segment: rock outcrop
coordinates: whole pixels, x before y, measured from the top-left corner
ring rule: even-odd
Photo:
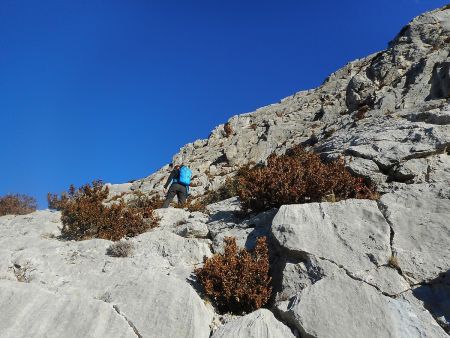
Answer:
[[[161,226],[128,240],[134,248],[132,256],[119,258],[106,255],[111,241],[95,239],[79,242],[60,239],[60,212],[38,211],[29,215],[0,217],[0,337],[135,337],[385,337],[447,337],[450,329],[450,5],[415,18],[390,42],[386,50],[352,62],[328,77],[319,88],[297,93],[275,104],[235,117],[214,129],[208,139],[196,141],[185,146],[173,158],[174,163],[187,163],[193,171],[193,197],[216,190],[245,163],[265,163],[271,153],[283,153],[292,146],[301,145],[329,160],[343,157],[349,170],[376,183],[382,197],[378,201],[352,200],[284,206],[258,214],[243,215],[238,198],[234,197],[207,206],[204,213],[171,208],[157,211]],[[204,299],[192,273],[208,257],[223,250],[223,238],[234,235],[239,246],[252,249],[258,236],[267,236],[270,250],[274,295],[266,309],[228,319],[218,315],[212,305]],[[148,177],[127,184],[109,185],[111,197],[120,195],[126,200],[136,190],[150,195],[158,195],[169,172],[168,164]]]
[[[450,10],[446,7],[419,16],[402,29],[386,50],[352,62],[328,77],[322,85],[316,89],[297,93],[269,106],[261,108],[251,113],[234,116],[226,123],[232,132],[226,133],[223,125],[219,125],[206,140],[198,140],[185,146],[172,158],[175,163],[184,162],[194,170],[194,186],[192,190],[193,195],[218,188],[241,165],[248,162],[263,163],[272,152],[282,153],[294,145],[303,144],[331,159],[341,156],[346,158],[348,166],[356,173],[370,178],[387,190],[393,183],[448,182],[450,175],[448,153],[450,142],[449,69],[450,35]],[[160,192],[163,180],[168,176],[168,166],[144,179],[135,181],[130,188],[152,193]]]

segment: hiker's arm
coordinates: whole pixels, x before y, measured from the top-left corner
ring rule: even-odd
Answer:
[[[164,189],[168,189],[167,188],[171,183],[175,175],[175,170],[173,170],[167,180],[164,186]]]

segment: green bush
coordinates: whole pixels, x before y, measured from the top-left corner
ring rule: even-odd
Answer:
[[[147,231],[150,228],[157,226],[158,220],[154,217],[152,209],[148,206],[129,206],[122,200],[115,201],[108,205],[104,203],[109,193],[109,189],[100,181],[95,181],[91,184],[86,184],[78,189],[71,185],[68,192],[64,193],[60,196],[48,193],[48,203],[50,208],[61,210],[61,219],[63,226],[61,233],[62,237],[68,239],[81,240],[93,238],[101,238],[116,241],[126,236],[132,237]]]

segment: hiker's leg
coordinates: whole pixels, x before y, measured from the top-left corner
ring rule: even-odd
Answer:
[[[178,201],[181,206],[184,206],[186,202],[187,198],[187,188],[184,186],[180,185],[178,189],[177,190],[177,195]]]
[[[171,202],[177,193],[175,188],[174,190],[174,186],[173,183],[170,187],[168,192],[166,196],[166,199],[162,207],[163,208],[168,208]]]

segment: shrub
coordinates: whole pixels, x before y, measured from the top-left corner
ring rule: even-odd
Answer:
[[[376,199],[378,195],[374,186],[365,182],[363,178],[353,177],[345,167],[343,159],[328,163],[322,162],[318,154],[307,152],[300,147],[295,147],[285,155],[270,155],[266,166],[258,166],[251,168],[247,166],[240,169],[237,176],[239,196],[244,210],[261,211],[279,207],[285,204],[294,204],[312,202],[320,202],[327,196],[332,196],[335,201],[350,198],[363,198]]]
[[[334,134],[336,130],[333,128],[329,129],[324,132],[324,137],[325,139],[329,138]]]
[[[135,205],[128,206],[121,200],[110,205],[106,205],[102,202],[108,197],[109,189],[100,181],[94,181],[92,185],[86,184],[77,190],[72,184],[70,187],[68,193],[63,193],[60,198],[54,194],[48,194],[48,199],[49,207],[62,211],[61,219],[63,224],[61,232],[62,237],[69,239],[82,240],[96,237],[116,241],[126,236],[131,237],[140,234],[157,225],[157,220],[153,215],[153,211],[149,206]]]
[[[162,208],[164,200],[158,195],[151,197],[145,194],[140,191],[133,192],[133,196],[128,203],[129,208],[130,207],[139,209],[143,211],[143,216],[146,218],[151,217],[151,214],[155,208],[156,209]]]
[[[231,136],[233,132],[233,128],[231,126],[229,122],[228,121],[225,125],[224,123],[224,130],[226,137],[230,137]]]
[[[388,261],[388,266],[390,267],[398,270],[400,268],[399,263],[397,256],[393,255],[391,255]]]
[[[231,312],[239,314],[245,312],[251,312],[265,305],[270,298],[272,289],[270,285],[271,279],[269,276],[269,263],[268,250],[265,237],[261,237],[257,239],[256,246],[252,252],[242,249],[238,249],[235,238],[227,237],[225,240],[225,248],[223,254],[217,254],[206,260],[203,267],[195,270],[195,274],[203,287],[205,294],[213,300],[220,311],[225,312]]]
[[[188,198],[186,205],[181,207],[186,207],[189,212],[206,212],[206,208],[205,199],[201,198],[193,199]]]
[[[8,194],[0,198],[0,216],[11,214],[9,215],[23,215],[28,214],[35,211],[37,207],[36,199],[33,197],[21,194]]]
[[[109,256],[118,257],[128,257],[132,255],[133,251],[133,244],[127,241],[119,241],[110,245],[107,249],[107,253]]]
[[[203,203],[207,205],[221,201],[238,195],[239,186],[238,185],[239,183],[236,176],[231,178],[227,177],[224,184],[214,191],[210,191],[204,198]]]

